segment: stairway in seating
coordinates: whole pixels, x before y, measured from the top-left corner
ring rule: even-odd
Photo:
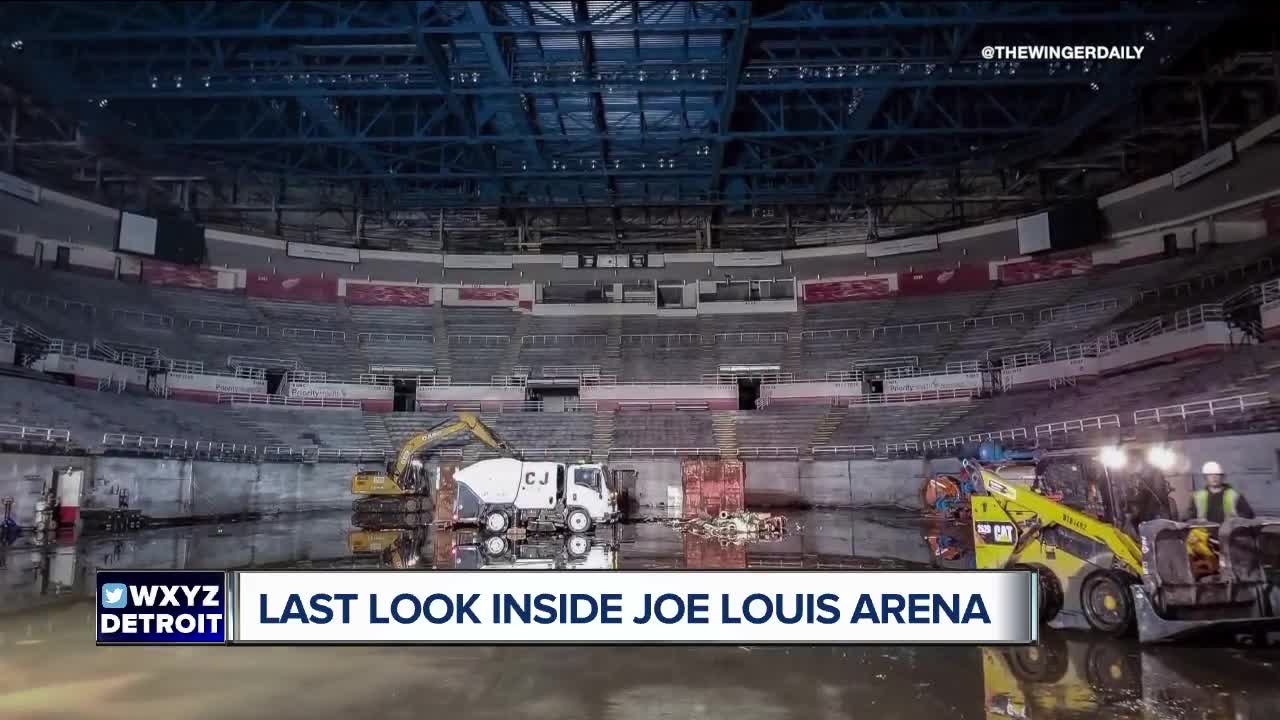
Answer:
[[[358,331],[345,302],[337,303],[335,312],[337,320],[336,326],[332,329],[344,332],[346,337],[344,347],[348,359],[347,376],[353,381],[362,374],[370,373],[370,361],[364,350],[357,341],[357,335]]]
[[[601,370],[602,374],[616,377],[620,374],[622,366],[621,350],[622,316],[618,315],[611,315],[609,321],[609,326],[605,350],[605,365]]]
[[[445,310],[442,302],[436,302],[431,306],[432,328],[433,335],[432,362],[437,377],[451,377],[451,364],[449,356],[449,336],[445,321]]]
[[[615,440],[615,427],[616,423],[615,412],[611,410],[600,410],[595,413],[593,420],[591,451],[593,460],[599,462],[607,461]]]
[[[830,405],[823,416],[819,418],[816,424],[807,450],[808,454],[812,455],[814,447],[820,447],[829,445],[832,438],[847,414],[848,408],[843,405]]]
[[[713,433],[722,458],[737,458],[739,449],[736,427],[736,411],[714,411],[712,420]]]
[[[804,350],[803,333],[805,326],[807,305],[800,304],[797,312],[791,316],[787,332],[787,338],[784,348],[782,372],[790,373],[795,377],[800,377],[804,364],[803,352]]]
[[[385,452],[393,450],[394,446],[387,427],[384,414],[364,413],[362,419],[369,442],[368,448],[381,450]]]
[[[530,320],[530,314],[526,312],[521,312],[511,336],[509,344],[505,348],[503,356],[498,368],[498,374],[503,377],[511,377],[519,359],[519,355],[522,349],[522,339],[527,333]]]
[[[697,321],[698,329],[700,336],[701,363],[698,369],[699,377],[718,374],[720,369],[719,354],[715,338],[716,326],[715,321],[710,318],[700,316]]]

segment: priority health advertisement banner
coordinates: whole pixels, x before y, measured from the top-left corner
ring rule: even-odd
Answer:
[[[1032,571],[514,571],[378,572],[374,571],[246,571],[227,574],[224,594],[212,593],[223,573],[99,573],[99,644],[226,642],[233,644],[615,645],[1028,644],[1038,641],[1036,577]],[[225,640],[215,633],[225,627]]]

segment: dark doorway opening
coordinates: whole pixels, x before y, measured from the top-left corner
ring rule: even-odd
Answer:
[[[277,394],[284,379],[285,375],[285,370],[265,370],[265,377],[267,384],[267,394]]]
[[[884,390],[884,381],[882,372],[873,374],[868,374],[866,378],[868,394],[875,395],[883,394]]]
[[[393,410],[396,412],[412,412],[416,411],[417,407],[416,395],[417,383],[416,379],[403,379],[397,378],[393,380]]]
[[[738,409],[743,410],[752,410],[757,409],[757,403],[760,397],[761,383],[761,379],[757,378],[738,378],[738,385],[739,389],[738,396]]]
[[[1175,233],[1167,233],[1162,236],[1163,248],[1163,254],[1166,258],[1177,256],[1177,239]]]
[[[54,268],[61,270],[66,270],[70,269],[70,263],[69,258],[70,248],[66,246],[59,246],[56,251]]]

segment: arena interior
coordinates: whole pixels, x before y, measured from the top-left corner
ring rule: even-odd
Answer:
[[[389,719],[439,708],[490,717],[905,717],[923,713],[992,718],[978,649],[526,648],[279,648],[267,654],[111,650],[88,641],[97,568],[445,567],[471,539],[421,513],[364,524],[353,509],[352,475],[385,467],[410,437],[470,412],[525,458],[607,464],[625,498],[627,522],[595,532],[615,568],[968,567],[973,559],[948,531],[922,519],[921,483],[985,442],[1045,452],[1159,444],[1175,453],[1174,498],[1183,508],[1212,460],[1259,515],[1280,515],[1280,127],[1277,9],[1264,2],[673,2],[649,0],[519,0],[508,2],[8,2],[0,10],[0,488],[6,529],[0,562],[0,718],[118,717],[151,710],[189,718],[324,717],[367,711]],[[1051,635],[1062,670],[1023,678],[1030,717],[1262,717],[1280,706],[1273,682],[1219,650],[1147,651],[1126,640]],[[721,544],[648,521],[681,515],[694,481],[711,510],[737,503],[786,514],[795,531],[770,544]],[[1091,60],[987,57],[987,49],[1085,45],[1142,51]],[[433,451],[440,461],[465,465],[500,453],[465,437]],[[393,538],[372,549],[351,539],[366,530]]]

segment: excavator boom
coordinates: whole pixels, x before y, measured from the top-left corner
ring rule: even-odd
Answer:
[[[429,449],[460,435],[468,433],[486,446],[509,455],[515,453],[512,447],[472,413],[460,412],[456,418],[440,423],[424,432],[412,436],[400,448],[389,472],[367,471],[358,472],[353,478],[352,492],[359,495],[400,495],[415,494],[418,490],[410,480],[413,461],[420,454]]]

